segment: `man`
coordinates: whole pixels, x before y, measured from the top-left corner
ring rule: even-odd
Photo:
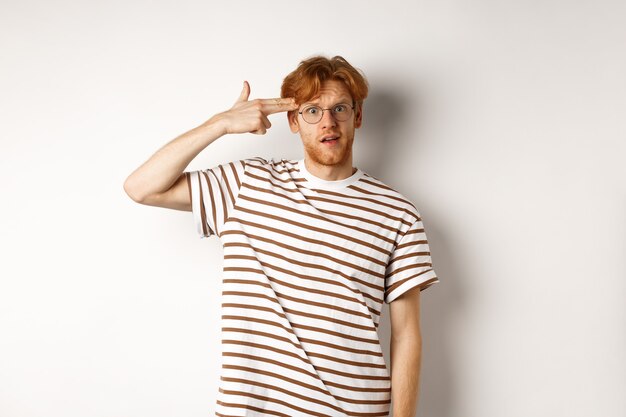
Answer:
[[[387,416],[393,399],[394,417],[413,417],[416,409],[421,358],[420,291],[437,282],[421,218],[415,206],[398,192],[353,165],[352,148],[356,129],[361,126],[368,87],[364,76],[340,56],[329,59],[317,56],[303,61],[282,83],[281,98],[249,100],[250,87],[247,82],[233,107],[169,142],[129,176],[123,187],[131,198],[142,204],[191,211],[200,237],[218,235],[224,247],[222,323],[222,370],[215,415],[219,416]],[[264,134],[271,126],[268,115],[286,111],[291,132],[299,134],[305,150],[301,160],[250,158],[219,165],[211,169],[188,172],[183,171],[198,153],[224,134],[247,133]],[[377,331],[383,301],[390,303],[391,339],[391,373],[386,368]]]

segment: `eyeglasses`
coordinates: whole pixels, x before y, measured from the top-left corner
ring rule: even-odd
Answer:
[[[345,121],[349,119],[355,107],[350,105],[341,103],[342,104],[337,104],[332,107],[328,109],[324,109],[318,106],[312,105],[305,107],[302,111],[298,112],[308,124],[316,124],[322,119],[324,111],[329,110],[331,111],[333,117],[338,121]]]

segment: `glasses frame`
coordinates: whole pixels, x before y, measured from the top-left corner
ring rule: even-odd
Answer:
[[[323,119],[324,113],[327,110],[331,111],[332,117],[336,119],[338,121],[345,121],[349,120],[350,116],[344,120],[341,120],[337,119],[335,113],[332,112],[332,108],[328,108],[324,109],[319,106],[315,105],[308,105],[300,111],[297,113],[301,115],[303,120],[309,124],[317,124]],[[321,115],[318,121],[316,122],[310,122],[305,119],[303,115],[303,113],[306,109],[312,107],[316,107],[321,110]],[[352,110],[353,113],[355,110],[355,103],[353,102],[351,106],[347,106]],[[347,105],[347,103],[338,103],[332,106],[335,107],[339,105]]]

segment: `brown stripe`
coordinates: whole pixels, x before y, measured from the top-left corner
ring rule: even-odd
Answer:
[[[312,326],[305,325],[301,324],[291,323],[291,327],[310,331],[316,333],[322,333],[336,337],[340,339],[346,339],[376,345],[380,344],[379,338],[371,339],[345,334],[339,332]],[[280,327],[287,330],[288,328],[279,323],[274,322],[270,320],[263,319],[252,317],[233,315],[229,315],[223,314],[221,319],[228,319],[252,322]],[[270,308],[246,305],[242,304],[238,307],[246,307],[247,309],[254,310],[267,311],[273,313],[278,316],[287,319],[284,315]]]
[[[386,198],[397,201],[403,203],[412,208],[411,214],[415,217],[415,213],[418,212],[416,207],[413,202],[405,198],[400,193],[395,190],[392,190],[393,193],[401,196],[401,197],[391,194],[386,194],[378,193],[364,189],[353,184],[348,187],[364,194],[382,197],[382,198]],[[417,216],[417,220],[420,220],[419,216]]]
[[[203,176],[204,175],[207,185],[211,202],[212,215],[213,219],[213,224],[215,233],[217,233],[217,215],[214,197],[214,190],[208,175],[206,171],[202,171]],[[208,170],[211,172],[213,171]]]
[[[371,185],[388,191],[397,192],[397,191],[386,185],[383,182],[376,178],[366,173],[365,174],[362,178],[361,176],[361,181]]]
[[[293,166],[296,161],[292,159],[288,160],[283,158],[278,162],[270,161],[269,163],[274,167],[279,166],[279,168],[284,168],[281,172],[289,171],[290,172],[296,171],[299,172],[299,170],[298,170],[294,167]],[[285,167],[284,162],[286,162],[292,165],[292,168]],[[277,172],[280,169],[276,169]]]
[[[222,327],[222,332],[236,332],[241,333],[252,334],[258,336],[262,336],[287,343],[291,344],[298,350],[304,352],[304,350],[300,343],[297,343],[285,337],[279,336],[273,333],[269,333],[261,331],[248,329],[229,327]],[[307,358],[299,358],[307,363],[310,363]],[[294,334],[294,337],[298,338]]]
[[[424,262],[426,263],[417,263],[406,265],[402,267],[398,268],[387,274],[386,278],[389,279],[389,278],[397,273],[401,272],[408,269],[412,269],[420,267],[428,267],[428,266],[432,267],[432,263],[428,262]]]
[[[400,260],[413,257],[430,256],[430,252],[412,252],[395,258],[389,262],[388,266],[397,261]]]
[[[433,278],[423,283],[418,285],[418,286],[420,289],[420,291],[422,291],[427,288],[434,284],[434,283],[438,282],[438,278]]]
[[[404,236],[414,234],[424,233],[425,232],[424,228],[416,229],[409,228],[405,233]]]
[[[390,399],[380,400],[358,400],[342,397],[336,395],[332,396],[326,391],[322,389],[282,375],[268,371],[237,365],[223,364],[222,368],[246,371],[250,372],[254,374],[259,374],[268,376],[283,380],[302,387],[328,395],[335,399],[349,403],[356,404],[385,405],[390,403]],[[251,381],[243,380],[242,383],[248,383]]]
[[[241,189],[241,181],[239,178],[237,170],[235,165],[231,163],[231,167],[235,181],[237,185],[237,189]],[[243,172],[245,172],[246,164],[245,160],[240,160],[239,162],[242,168],[241,168]]]
[[[242,404],[228,403],[217,400],[216,403],[222,406],[227,407],[231,407],[248,409],[252,410],[266,414],[274,415],[280,417],[292,417],[292,416],[271,410],[266,409],[265,407],[261,408],[257,407],[247,404]],[[246,396],[253,396],[249,393],[242,393]],[[220,388],[221,393],[225,391]]]
[[[403,279],[396,282],[387,288],[385,295],[385,298],[398,287],[408,281],[425,273],[432,271],[432,269],[428,269],[430,270],[423,271],[419,273],[415,274]],[[432,283],[432,281],[438,280],[436,279],[438,278],[434,277],[424,283]]]
[[[315,357],[326,360],[330,361],[337,362],[353,366],[362,367],[374,368],[381,369],[388,369],[384,363],[378,364],[369,363],[363,362],[353,361],[332,356],[314,352],[307,352],[308,357]],[[361,391],[362,389],[353,388],[353,390]]]
[[[190,172],[185,172],[186,182],[187,180],[188,192],[190,204],[192,204],[192,194],[191,185]]]
[[[316,379],[323,379],[316,373],[308,372],[302,368],[293,365],[289,365],[278,360],[250,354],[238,352],[223,352],[223,356],[237,357],[249,359],[261,362],[269,363],[281,367],[305,374]],[[355,379],[377,381],[385,381],[389,382],[390,380],[389,376],[365,375],[348,373],[317,366],[313,367],[316,371],[320,371],[330,373],[341,376]],[[346,385],[345,390],[352,390],[351,386]]]
[[[262,166],[256,166],[250,166],[256,170],[260,170],[270,175],[268,176],[275,180],[284,184],[288,184],[292,183],[292,178],[281,178],[274,175],[274,173],[278,171],[268,169]],[[297,188],[291,188],[287,189],[282,187],[279,185],[274,183],[268,178],[260,176],[249,171],[248,174],[250,177],[261,180],[288,191],[295,191]]]
[[[330,404],[286,390],[282,388],[274,386],[270,384],[266,384],[256,381],[234,378],[222,377],[221,381],[235,382],[263,387],[267,389],[278,391],[297,398],[301,398],[307,401],[325,406],[349,416],[362,417],[387,417],[387,412],[370,413],[354,412],[344,410],[340,407]],[[226,390],[220,388],[220,392],[229,395],[235,395],[246,396],[256,398],[260,395],[245,392]],[[225,403],[218,400],[217,403],[221,405],[229,404],[228,406],[244,408],[256,409],[260,408],[249,405],[229,403]],[[319,414],[311,410],[306,410],[307,413],[317,416],[321,416],[328,417],[328,414]],[[232,417],[217,413],[217,415],[225,417]],[[282,402],[281,400],[270,400],[275,402],[279,401]],[[261,412],[266,412],[266,410],[262,408]],[[297,409],[294,405],[292,408]]]
[[[312,352],[307,352],[307,356],[311,357],[311,356],[326,360],[330,362],[334,362],[356,367],[364,368],[383,369],[383,370],[388,369],[384,363],[379,364],[364,362],[360,362],[343,359],[333,356]],[[308,360],[304,359],[295,353],[280,349],[267,345],[240,340],[223,339],[221,344],[228,344],[250,346],[259,349],[269,350],[275,353],[293,357],[301,361],[306,364],[311,364]],[[339,372],[328,368],[315,367],[318,369],[324,369],[325,372],[334,373]],[[290,342],[285,337],[285,342]]]
[[[367,350],[351,348],[346,346],[338,345],[331,343],[305,338],[299,338],[297,339],[307,343],[326,347],[332,349],[344,351],[365,356],[374,356],[383,358],[383,354],[379,352]],[[299,349],[304,351],[301,345],[282,337],[276,335],[272,333],[263,332],[254,330],[234,327],[221,327],[222,332],[239,332],[261,336],[264,336],[272,339],[289,342],[291,343]],[[292,334],[297,338],[291,329],[287,329],[288,332]],[[270,324],[276,327],[280,327],[275,322]]]
[[[202,227],[203,235],[208,235],[207,226],[206,213],[202,188],[201,179],[199,174],[197,174],[198,178],[199,197],[200,199],[200,210]]]
[[[419,240],[415,241],[412,241],[401,244],[397,246],[396,246],[395,250],[402,249],[409,246],[418,245],[428,245],[428,241],[426,240]]]
[[[227,189],[229,197],[230,197],[231,206],[234,206],[235,202],[235,197],[231,188],[230,184],[230,180],[229,180],[223,165],[219,166],[221,173],[222,177]],[[235,172],[235,170],[233,166],[232,162],[228,164],[231,168],[232,171]]]
[[[215,182],[217,186],[217,190],[212,190],[212,203],[213,201],[213,193],[215,193],[218,189],[220,198],[221,196],[222,204],[221,206],[223,214],[223,218],[222,225],[226,222],[227,218],[228,211],[228,207],[225,198],[225,193],[223,189],[223,185],[224,181],[227,181],[225,177],[223,182],[219,178],[213,169],[208,171],[215,178]],[[217,211],[217,207],[214,206],[214,211],[213,209],[214,214],[215,226],[216,230],[218,229],[218,225],[216,217]],[[222,227],[219,227],[221,232]]]
[[[418,229],[412,227],[418,222],[414,222],[411,226],[404,231],[404,233],[400,233],[396,236],[397,242],[402,242],[400,241],[404,240],[405,236],[409,236],[413,234],[421,234],[425,233],[425,231],[423,227]],[[402,248],[406,246],[408,244],[404,243],[406,244],[398,244],[394,249],[394,251],[400,248]],[[424,239],[417,242],[424,243],[429,243]]]
[[[229,390],[225,390],[220,387],[219,391],[225,394],[232,395],[239,395],[253,398],[264,401],[264,408],[257,409],[264,413],[268,413],[276,415],[284,415],[275,411],[269,411],[265,405],[267,403],[276,403],[309,415],[320,417],[324,417],[328,415],[315,412],[296,406],[285,401],[252,393],[253,392],[246,392]],[[257,407],[250,405],[246,405],[243,407],[253,409]],[[309,400],[309,401],[317,403],[317,401],[313,401]]]

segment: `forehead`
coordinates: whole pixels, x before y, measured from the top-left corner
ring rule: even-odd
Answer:
[[[320,85],[319,95],[307,101],[308,103],[317,104],[322,104],[328,102],[351,102],[352,100],[351,94],[343,82],[336,80],[326,80]]]

